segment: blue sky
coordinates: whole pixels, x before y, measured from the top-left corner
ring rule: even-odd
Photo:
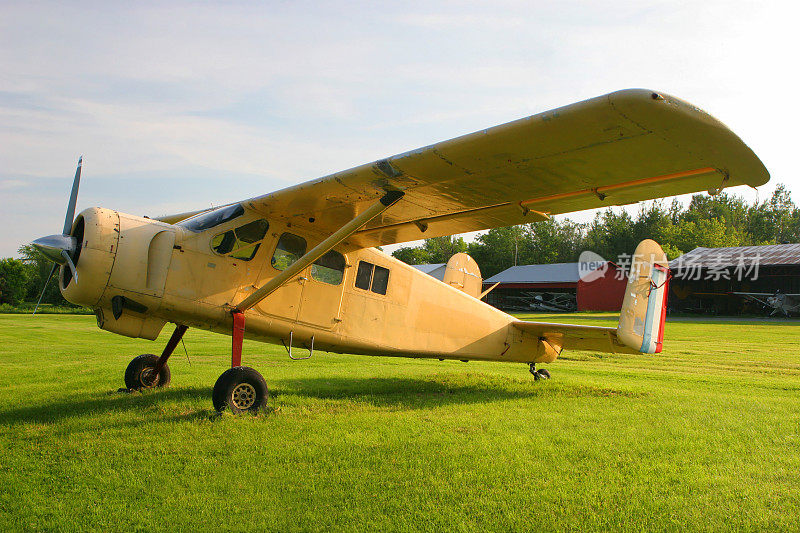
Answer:
[[[42,3],[3,1],[0,9],[0,257],[15,255],[20,244],[60,230],[78,154],[86,156],[78,209],[99,205],[135,214],[156,216],[247,198],[390,155],[618,89],[641,86],[670,93],[694,103],[728,124],[762,159],[774,178],[757,193],[763,200],[779,182],[786,183],[800,204],[800,179],[793,165],[799,109],[794,100],[796,68],[785,60],[799,49],[796,10],[790,2],[545,2],[531,1],[453,2],[171,2],[118,4],[113,2]],[[741,188],[735,191],[754,200],[756,192]]]

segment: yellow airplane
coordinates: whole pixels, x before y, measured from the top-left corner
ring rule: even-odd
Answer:
[[[637,248],[617,328],[521,321],[480,301],[480,270],[468,255],[453,256],[443,283],[379,251],[376,246],[545,220],[552,215],[706,190],[714,192],[729,186],[765,184],[770,175],[755,154],[722,123],[686,102],[659,92],[637,89],[616,92],[414,150],[261,196],[213,209],[151,219],[93,206],[74,217],[81,167],[79,160],[62,234],[38,239],[33,243],[59,267],[60,290],[68,301],[95,309],[99,328],[134,338],[156,339],[167,321],[177,325],[161,355],[145,354],[134,358],[125,371],[125,385],[132,390],[166,386],[171,380],[167,361],[189,326],[233,336],[231,366],[216,382],[211,396],[216,410],[257,411],[269,395],[265,381],[255,369],[240,365],[243,337],[284,345],[295,360],[300,348],[340,353],[448,359],[526,362],[537,380],[550,374],[534,365],[554,361],[563,349],[632,353],[658,353],[662,345],[669,269],[666,256],[656,242],[645,240]]]

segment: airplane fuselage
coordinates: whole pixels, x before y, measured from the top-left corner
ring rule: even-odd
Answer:
[[[167,321],[230,335],[234,306],[327,236],[290,227],[279,218],[270,219],[248,209],[227,221],[199,231],[190,224],[174,225],[94,207],[80,214],[75,224],[82,227],[81,250],[77,263],[80,283],[76,285],[64,268],[60,276],[62,292],[68,300],[94,308],[101,328],[128,336],[155,339]],[[511,326],[515,318],[374,248],[360,248],[344,242],[329,254],[297,275],[247,312],[246,338],[278,344],[293,345],[294,350],[312,347],[327,351],[373,355],[536,362],[552,360],[536,338]]]

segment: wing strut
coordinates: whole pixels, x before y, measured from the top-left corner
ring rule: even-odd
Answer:
[[[301,257],[294,263],[254,292],[234,307],[234,312],[244,312],[257,304],[312,263],[353,234],[365,224],[389,208],[404,196],[403,191],[389,191],[377,202],[368,208]]]
[[[301,257],[281,273],[273,278],[242,301],[231,310],[233,318],[232,343],[232,367],[241,366],[241,358],[245,324],[245,317],[244,312],[260,302],[315,261],[353,234],[365,224],[399,201],[405,194],[401,191],[388,191],[383,197]]]

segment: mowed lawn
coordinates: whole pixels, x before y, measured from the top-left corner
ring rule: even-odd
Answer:
[[[125,531],[164,530],[314,531],[639,530],[800,530],[800,321],[668,321],[666,352],[658,356],[595,355],[573,351],[547,367],[554,379],[535,383],[523,364],[376,358],[318,353],[308,361],[290,361],[281,347],[246,342],[244,363],[261,371],[270,387],[272,412],[254,416],[213,415],[210,396],[213,384],[229,363],[229,338],[191,329],[185,337],[191,363],[180,346],[170,362],[173,385],[164,391],[118,394],[125,366],[135,354],[160,351],[172,330],[168,328],[157,342],[128,339],[98,330],[93,317],[64,315],[0,315],[0,520],[1,530]],[[535,315],[537,319],[613,326],[611,315]]]

